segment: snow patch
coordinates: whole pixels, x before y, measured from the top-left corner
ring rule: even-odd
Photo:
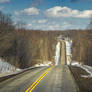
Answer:
[[[66,55],[71,55],[71,53],[72,41],[65,41],[66,43]]]
[[[58,42],[56,46],[56,50],[55,57],[55,64],[58,65],[60,57],[60,42]]]
[[[51,61],[47,61],[47,62],[42,63],[44,64],[40,63],[35,65],[35,67],[45,66],[49,66],[53,64],[52,63]]]
[[[82,75],[81,77],[87,78],[88,77],[92,77],[92,69],[89,69],[91,68],[92,68],[91,66],[90,68],[88,66],[84,65],[79,67],[83,68],[82,69],[86,71],[89,75]]]
[[[71,47],[72,49],[72,40],[69,39],[71,38],[67,38],[65,39],[66,47],[66,64],[69,65],[71,64],[72,52]]]
[[[72,66],[80,66],[79,62],[73,61],[71,63]]]
[[[92,77],[92,67],[87,65],[82,65],[81,63],[74,61],[72,61],[71,64],[72,66],[76,66],[81,68],[87,72],[89,74],[87,75],[81,75],[81,77],[85,78]]]
[[[4,60],[5,59],[0,58],[0,73],[9,73],[17,71],[20,71],[22,69],[19,69],[10,64]]]

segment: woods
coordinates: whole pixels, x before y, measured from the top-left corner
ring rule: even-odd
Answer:
[[[32,66],[38,63],[48,62],[49,61],[53,61],[53,62],[55,61],[51,59],[55,59],[51,57],[54,56],[55,52],[54,54],[55,46],[55,41],[54,34],[53,34],[49,32],[38,31],[28,30],[28,31],[23,28],[15,28],[17,27],[13,24],[12,19],[10,15],[8,15],[1,13],[0,20],[1,20],[0,23],[0,57],[1,57],[11,64],[19,68],[24,68]]]
[[[87,30],[83,31],[78,31],[76,34],[76,35],[73,40],[72,52],[73,56],[73,60],[75,60],[81,62],[85,64],[90,65],[92,66],[92,30]]]

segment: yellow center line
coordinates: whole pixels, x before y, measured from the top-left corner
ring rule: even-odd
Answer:
[[[51,66],[50,68],[48,68],[37,80],[25,91],[28,92],[32,92],[37,85],[45,76],[52,68]]]

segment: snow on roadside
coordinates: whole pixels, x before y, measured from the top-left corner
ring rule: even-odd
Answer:
[[[92,67],[87,65],[81,65],[77,62],[72,62],[71,64],[72,66],[76,66],[81,68],[87,72],[89,74],[87,75],[81,75],[81,77],[88,78],[88,77],[92,77]]]
[[[72,52],[72,48],[71,50],[72,46],[72,40],[69,39],[71,38],[66,38],[65,42],[66,44],[66,59],[67,63],[66,61],[67,65],[70,65],[71,64]]]
[[[19,69],[10,64],[4,60],[5,59],[0,58],[0,76],[8,75],[13,73],[21,71],[21,69]]]
[[[42,63],[44,64],[40,63],[35,65],[35,67],[45,66],[49,66],[53,64],[52,63],[51,61],[47,61],[47,62]]]
[[[65,41],[66,45],[66,55],[71,55],[71,50],[72,44],[72,40],[68,40],[70,41]]]
[[[80,66],[79,62],[73,61],[71,61],[71,65],[74,66]]]
[[[60,45],[61,47],[60,42],[58,42],[56,46],[55,59],[55,64],[58,65],[60,57]]]
[[[42,64],[43,63],[36,64],[35,66],[23,69],[16,68],[16,67],[10,64],[4,60],[5,59],[0,58],[0,77],[2,77],[15,74],[22,72],[26,70],[38,67],[44,66],[48,66],[52,65],[52,62],[50,61],[46,61]]]
[[[88,66],[84,65],[83,66],[80,66],[83,70],[85,70],[89,75],[83,75],[81,77],[87,78],[87,77],[92,77],[92,69],[90,70],[88,67]],[[90,67],[90,66],[89,67]],[[91,68],[92,68],[92,67]]]

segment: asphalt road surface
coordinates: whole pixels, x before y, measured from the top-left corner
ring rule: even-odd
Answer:
[[[0,92],[77,92],[77,88],[73,78],[70,72],[68,67],[65,65],[58,65],[60,66],[55,66],[51,68],[45,67],[34,69],[31,70],[19,75],[15,76],[14,77],[0,83]]]

